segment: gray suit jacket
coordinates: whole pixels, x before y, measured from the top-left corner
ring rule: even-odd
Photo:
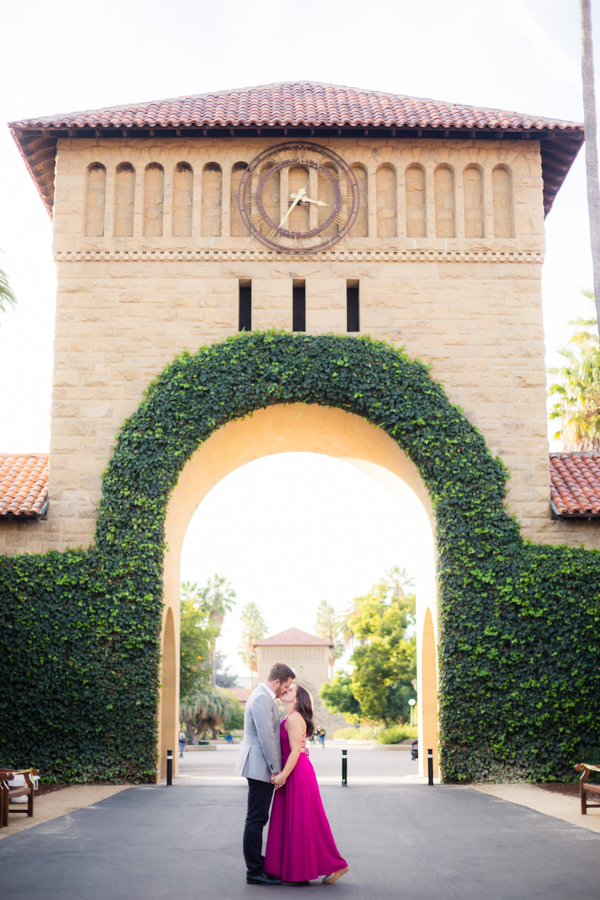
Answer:
[[[251,694],[246,704],[244,715],[244,732],[242,744],[236,762],[234,770],[237,775],[267,782],[271,782],[271,775],[281,771],[280,719],[276,703],[261,683]]]

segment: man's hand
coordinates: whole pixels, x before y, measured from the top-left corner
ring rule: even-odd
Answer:
[[[282,773],[276,773],[272,775],[271,780],[272,783],[275,787],[277,789],[281,787],[285,784],[286,780]]]

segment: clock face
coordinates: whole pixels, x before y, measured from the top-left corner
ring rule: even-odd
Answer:
[[[238,201],[241,217],[249,231],[257,240],[271,249],[288,254],[309,254],[328,249],[347,235],[355,221],[359,207],[359,189],[355,174],[339,155],[330,150],[308,142],[296,141],[277,145],[258,155],[244,172],[239,186]]]

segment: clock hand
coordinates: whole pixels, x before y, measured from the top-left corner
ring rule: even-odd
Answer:
[[[280,229],[284,225],[296,205],[304,199],[305,192],[305,188],[300,188],[298,192],[290,195],[294,201],[286,213],[282,218],[280,222]]]
[[[330,205],[322,201],[309,198],[309,197],[305,196],[303,199],[304,202],[312,203],[316,205],[324,207],[328,207]]]

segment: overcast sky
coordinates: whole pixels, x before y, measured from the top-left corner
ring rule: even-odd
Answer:
[[[0,63],[0,121],[295,79],[321,81],[581,121],[578,0],[383,0],[332,2],[313,0],[292,4],[222,0],[218,3],[181,0],[80,3],[73,0],[30,0],[5,5],[2,18],[4,39]],[[402,553],[406,528],[386,494],[362,473],[334,460],[294,456],[261,460],[225,479],[201,505],[187,538],[183,575],[202,581],[216,570],[230,575],[238,592],[240,607],[251,598],[260,604],[271,631],[294,625],[310,629],[316,603],[325,595],[341,608],[394,563],[408,564]],[[0,319],[0,452],[47,451],[56,277],[51,254],[51,223],[6,128],[0,129],[0,265],[9,275],[20,305]],[[548,363],[557,362],[555,348],[568,339],[566,320],[589,310],[577,291],[592,284],[583,156],[581,152],[547,219],[547,255],[542,279]],[[234,621],[222,645],[234,662],[238,637]],[[594,2],[595,40],[600,48],[600,2]],[[329,540],[324,546],[323,522],[330,523]]]

